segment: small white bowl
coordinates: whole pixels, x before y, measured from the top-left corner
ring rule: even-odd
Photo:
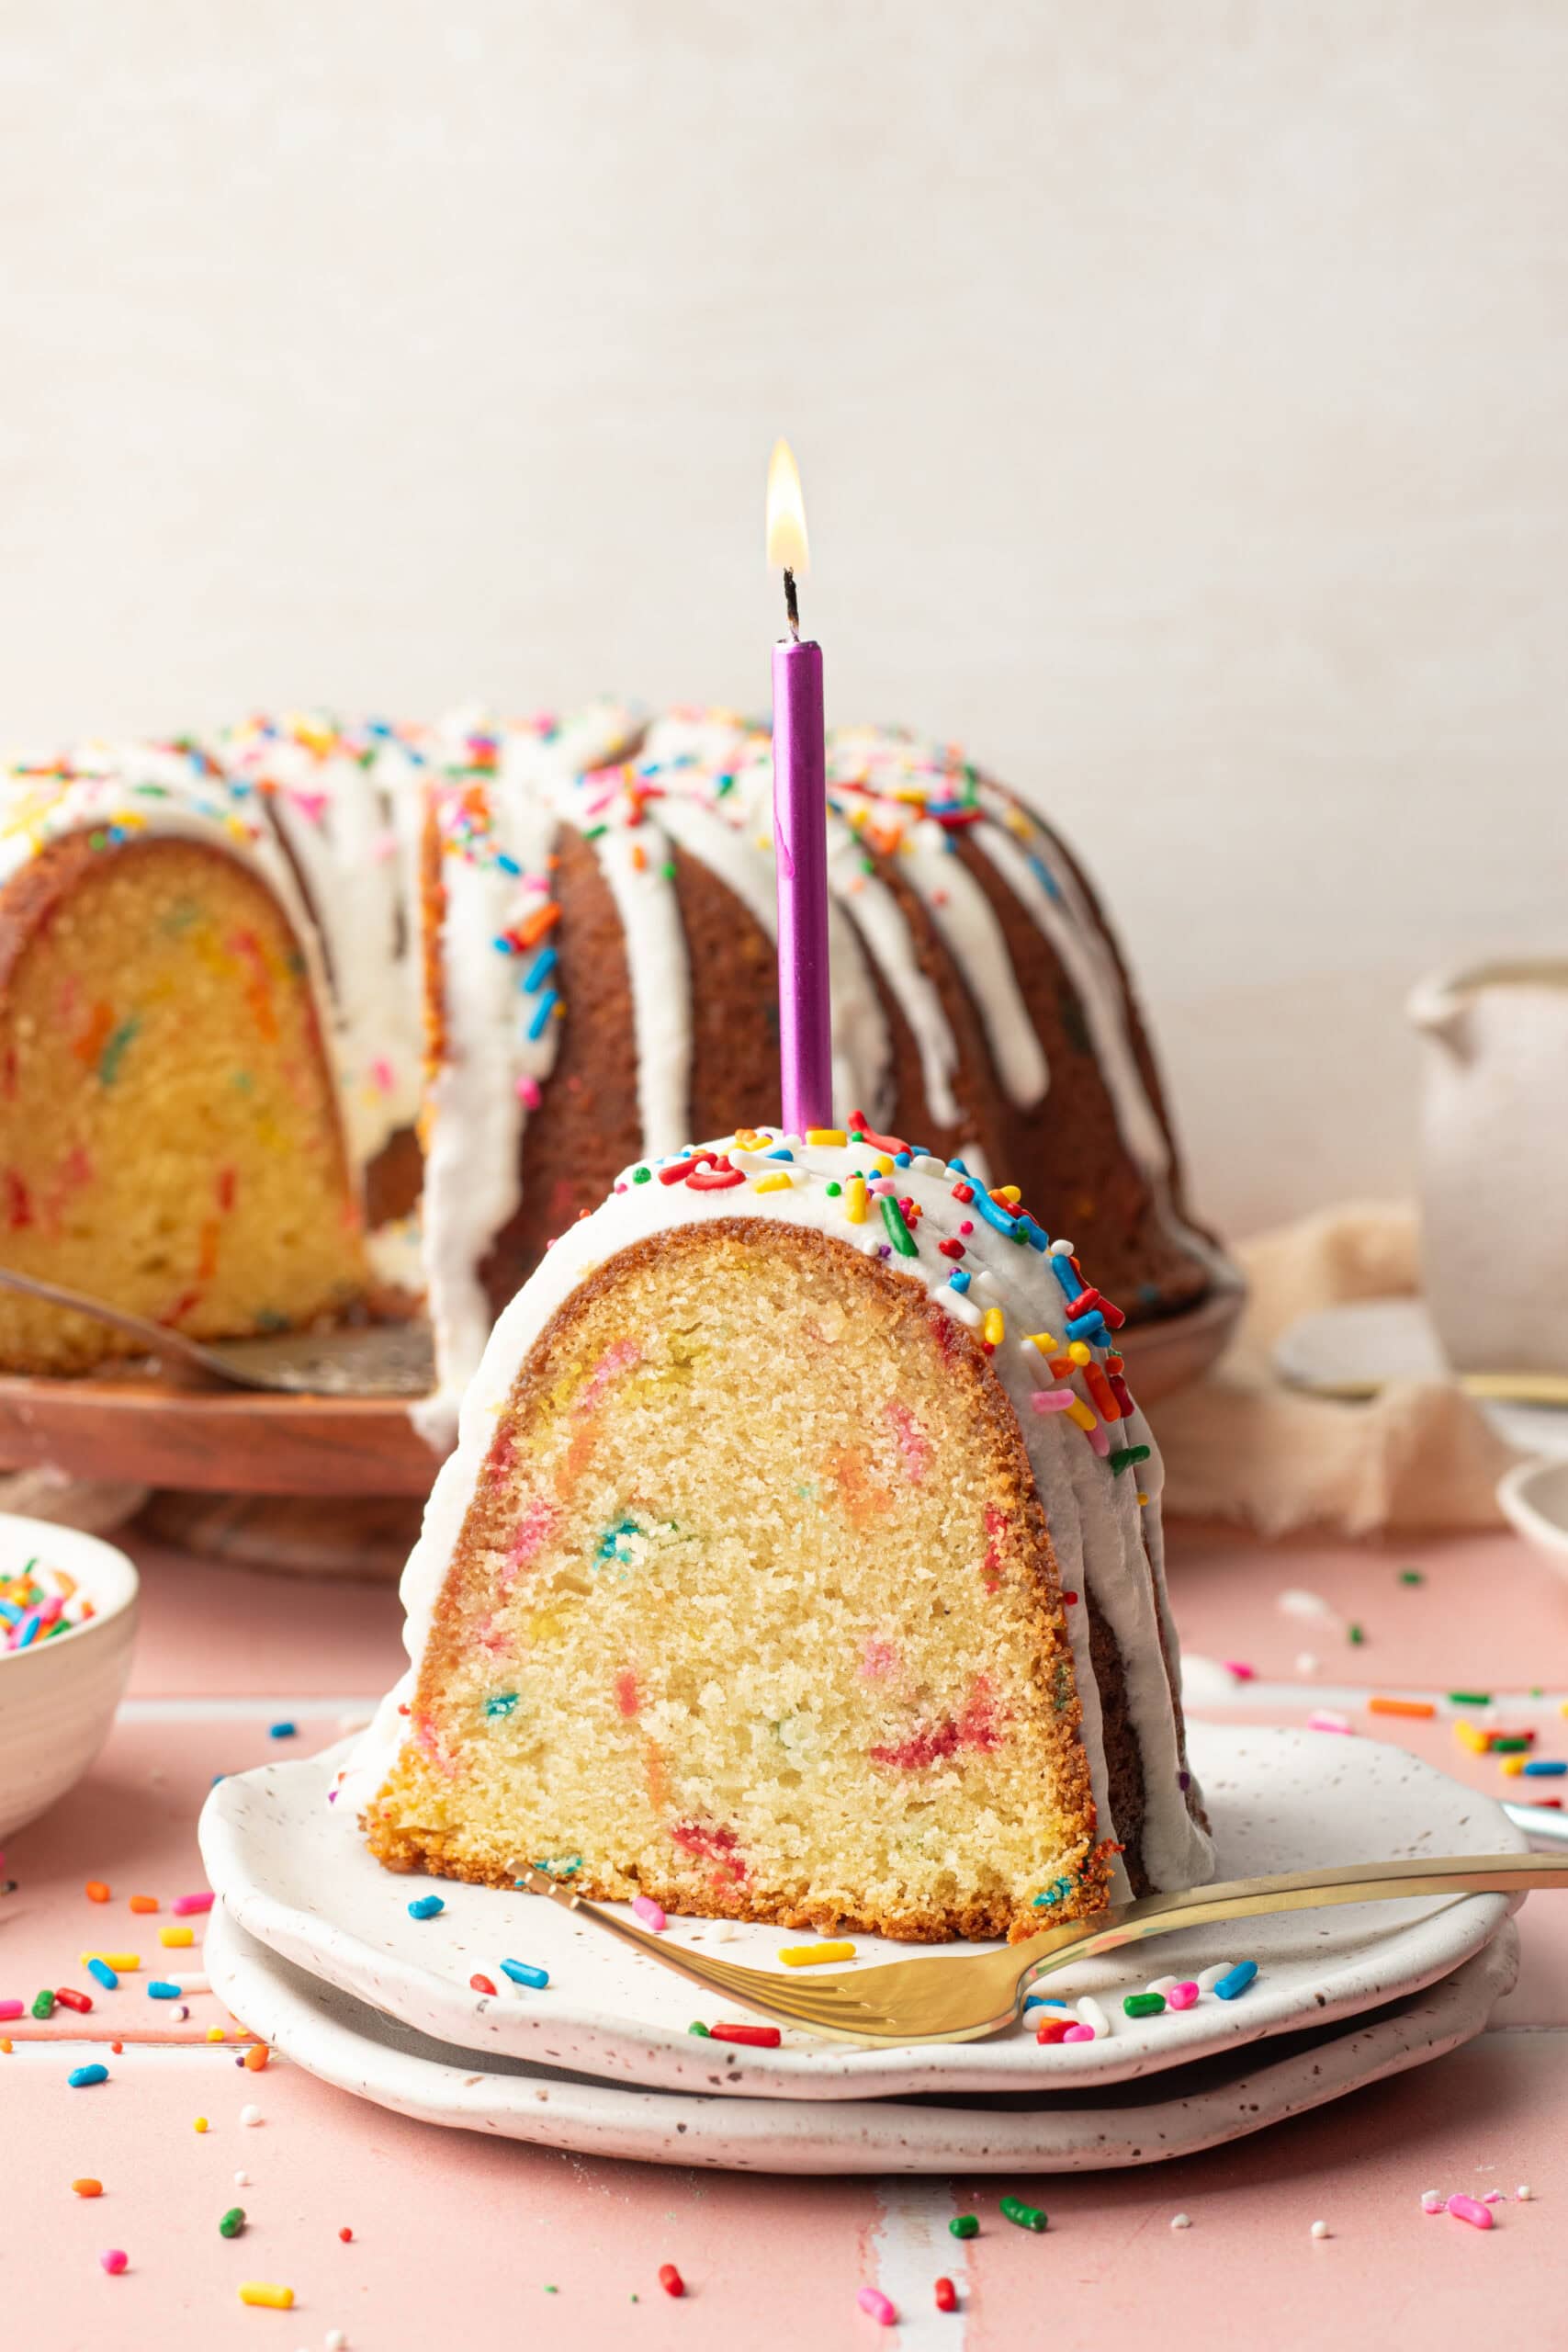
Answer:
[[[16,1575],[34,1556],[73,1577],[96,1612],[85,1623],[20,1651],[0,1649],[0,1840],[46,1811],[85,1774],[105,1742],[128,1679],[136,1624],[139,1581],[135,1566],[123,1553],[100,1539],[50,1522],[0,1513],[0,1575]]]
[[[1504,1475],[1496,1489],[1498,1504],[1514,1528],[1562,1575],[1568,1577],[1568,1458],[1526,1460]]]

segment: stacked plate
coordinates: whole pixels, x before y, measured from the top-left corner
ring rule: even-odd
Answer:
[[[1150,2162],[1217,2144],[1442,2053],[1480,2032],[1517,1973],[1517,1940],[1502,1895],[1367,1905],[1191,1931],[1067,1970],[1039,1988],[1057,1998],[1097,2003],[1109,2030],[1091,2041],[1040,2046],[1030,2025],[982,2042],[895,2049],[824,2043],[792,2030],[771,2051],[693,2035],[693,2022],[745,2021],[678,1977],[539,1898],[441,1882],[442,1913],[418,1921],[408,1906],[426,1884],[386,1874],[328,1799],[342,1751],[223,1780],[209,1796],[201,1825],[204,1859],[219,1898],[206,1944],[210,1980],[241,2020],[313,2074],[397,2112],[558,2147],[653,2161],[795,2172],[1070,2170]],[[1193,1725],[1190,1739],[1226,1877],[1427,1853],[1517,1850],[1525,1842],[1497,1808],[1398,1748],[1306,1732]],[[1122,2003],[1155,1975],[1190,1976],[1241,1958],[1259,1971],[1243,1997],[1132,2020]],[[768,1967],[786,1931],[672,1920],[670,1938],[727,1960]],[[507,1958],[548,1970],[547,1989],[516,1986],[502,1971]],[[860,1938],[860,1958],[909,1957],[909,1949]]]

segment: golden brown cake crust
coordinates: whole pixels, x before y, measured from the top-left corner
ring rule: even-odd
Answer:
[[[964,1385],[966,1405],[987,1454],[988,1487],[1025,1530],[1021,1548],[1033,1584],[1027,1615],[1040,1687],[1058,1687],[1074,1673],[1056,1564],[1046,1520],[1013,1409],[978,1344],[931,1299],[923,1283],[871,1259],[833,1236],[743,1216],[661,1231],[616,1252],[577,1287],[541,1332],[518,1373],[507,1410],[519,1452],[526,1448],[530,1413],[572,1356],[576,1333],[600,1303],[621,1288],[628,1274],[728,1247],[766,1253],[801,1270],[823,1266],[873,1289],[902,1312],[918,1316],[940,1347],[947,1373]],[[736,1889],[694,1903],[689,1883],[638,1869],[637,1887],[670,1911],[869,1932],[911,1940],[1029,1935],[1040,1925],[1040,1914],[1006,1900],[977,1899],[897,1914]],[[511,1532],[510,1499],[481,1478],[470,1501],[435,1611],[412,1706],[414,1716],[429,1717],[465,1637],[460,1596],[482,1575],[481,1555],[503,1544]],[[1055,1806],[1082,1860],[1077,1887],[1050,1915],[1055,1921],[1103,1908],[1110,1886],[1111,1850],[1096,1842],[1096,1819],[1076,1689],[1070,1703],[1047,1715]],[[450,1836],[407,1817],[398,1772],[412,1744],[362,1821],[371,1849],[386,1866],[503,1885],[514,1883],[516,1864],[529,1857],[479,1858],[457,1850]],[[603,1899],[623,1893],[594,1875],[591,1860],[572,1883]]]

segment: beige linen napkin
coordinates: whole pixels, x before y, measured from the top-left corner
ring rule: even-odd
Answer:
[[[1248,1305],[1235,1340],[1218,1367],[1199,1385],[1155,1405],[1150,1417],[1166,1461],[1166,1509],[1171,1513],[1239,1520],[1272,1535],[1317,1523],[1348,1533],[1488,1527],[1501,1522],[1494,1490],[1499,1476],[1518,1457],[1496,1434],[1475,1403],[1455,1385],[1416,1380],[1393,1385],[1370,1403],[1342,1403],[1306,1396],[1279,1383],[1269,1362],[1275,1341],[1300,1316],[1343,1302],[1418,1294],[1416,1211],[1408,1204],[1348,1204],[1258,1237],[1235,1251],[1250,1283]]]

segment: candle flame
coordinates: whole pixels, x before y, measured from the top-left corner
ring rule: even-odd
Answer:
[[[775,443],[770,461],[767,492],[767,559],[770,568],[786,570],[802,578],[809,569],[808,544],[799,474],[789,445],[782,438]]]

